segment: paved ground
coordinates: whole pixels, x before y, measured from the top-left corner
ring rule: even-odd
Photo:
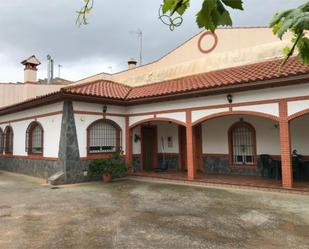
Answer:
[[[114,182],[110,184],[96,183],[69,186],[52,189],[48,186],[42,186],[38,180],[22,176],[8,175],[0,172],[0,248],[7,249],[32,249],[41,248],[52,249],[81,248],[85,249],[100,248],[189,248],[231,248],[309,248],[309,196],[252,191],[231,190],[148,183],[127,180]]]

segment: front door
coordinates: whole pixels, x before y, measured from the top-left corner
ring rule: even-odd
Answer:
[[[156,126],[144,126],[141,128],[142,138],[141,144],[142,148],[142,160],[143,170],[149,171],[154,169],[158,166],[157,163],[158,163],[157,156],[157,130]]]

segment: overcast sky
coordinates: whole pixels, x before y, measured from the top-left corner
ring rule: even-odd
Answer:
[[[147,63],[159,58],[178,45],[199,32],[195,22],[195,14],[200,6],[202,0],[192,0],[191,8],[185,16],[183,25],[172,32],[158,20],[158,9],[162,0],[95,0],[94,9],[89,18],[89,26],[79,28],[75,24],[77,10],[81,7],[83,0],[11,0],[9,1],[1,1],[0,7],[1,11],[0,20],[1,25],[0,42],[0,82],[10,82],[23,81],[23,71],[20,62],[34,53],[42,63],[39,69],[39,78],[46,78],[46,55],[50,54],[55,62],[55,75],[58,75],[57,64],[63,65],[61,77],[71,80],[75,80],[101,72],[116,72],[127,68],[127,60],[132,57],[138,59],[138,41],[136,36],[130,32],[139,28],[143,31],[144,43],[143,61]],[[266,26],[274,13],[277,11],[295,7],[308,0],[245,0],[244,7],[246,11],[232,11],[234,26]]]

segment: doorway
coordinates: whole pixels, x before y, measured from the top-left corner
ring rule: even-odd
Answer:
[[[157,146],[158,148],[157,141],[157,127],[155,126],[142,126],[141,131],[141,140],[142,164],[143,170],[148,171],[154,170],[158,165],[158,151]]]

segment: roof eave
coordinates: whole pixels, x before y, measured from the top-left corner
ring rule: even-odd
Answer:
[[[21,111],[28,109],[29,109],[43,105],[44,105],[56,102],[62,100],[63,100],[63,94],[60,92],[58,92],[47,96],[31,100],[24,102],[19,103],[6,107],[2,108],[0,111],[0,116],[3,115]]]
[[[297,84],[309,83],[309,73],[305,74],[287,77],[283,77],[274,79],[257,81],[248,83],[241,83],[230,86],[217,87],[205,89],[194,90],[189,92],[185,92],[173,93],[167,95],[153,96],[129,100],[126,100],[127,105],[135,105],[149,103],[157,102],[174,100],[186,98],[199,97],[212,95],[216,95],[228,93],[240,92],[244,91],[257,90],[265,88],[269,88],[285,86]]]
[[[195,90],[195,91],[175,93],[161,96],[149,97],[141,98],[133,100],[117,99],[105,98],[97,96],[67,93],[63,91],[60,91],[50,95],[20,103],[0,109],[0,116],[3,115],[21,111],[48,104],[67,99],[78,101],[81,101],[93,103],[108,104],[112,105],[127,106],[149,103],[158,102],[168,101],[180,99],[222,94],[246,91],[277,87],[300,84],[309,83],[309,73],[287,77],[261,81],[257,81],[249,83],[240,83],[236,85],[216,88]]]

